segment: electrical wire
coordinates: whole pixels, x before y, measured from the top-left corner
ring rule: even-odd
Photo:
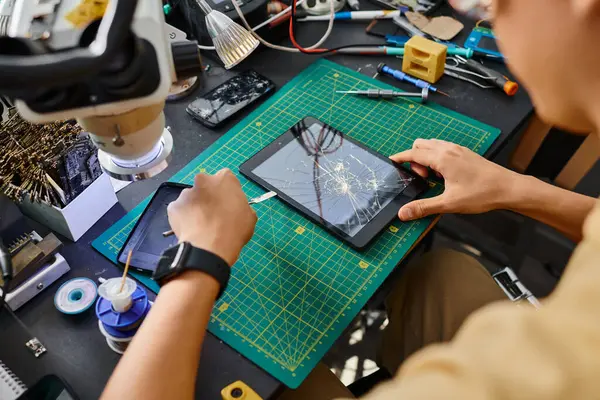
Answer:
[[[289,33],[292,44],[301,52],[305,54],[321,55],[326,54],[335,54],[339,50],[349,48],[355,48],[374,47],[378,47],[382,45],[366,44],[356,44],[340,46],[335,48],[327,49],[307,48],[303,48],[296,42],[294,30],[295,26],[295,19],[296,7],[297,3],[292,0],[292,12],[290,20]]]
[[[306,0],[292,0],[292,4],[282,11],[253,28],[251,28],[246,19],[237,2],[233,1],[232,3],[243,24],[251,33],[254,37],[267,47],[282,51],[317,55],[330,54],[334,54],[339,50],[347,48],[368,47],[378,47],[382,45],[376,44],[354,44],[341,46],[329,49],[319,48],[328,38],[332,32],[335,15],[334,4],[332,0],[329,0],[330,6],[330,17],[327,29],[325,33],[317,43],[305,48],[301,46],[296,42],[294,32],[294,24],[296,7]],[[291,10],[292,14],[290,20],[290,39],[295,48],[281,46],[270,43],[257,34],[256,31]],[[214,47],[197,45],[201,50],[214,50]]]
[[[484,18],[486,19],[481,19],[476,22],[475,27],[479,28],[481,24],[484,23],[488,22],[488,23],[492,20],[488,18]]]
[[[252,32],[254,32],[258,30],[272,22],[285,14],[289,11],[291,10],[291,6],[288,6],[288,7],[277,14],[268,18],[268,19],[249,30]],[[198,48],[202,50],[215,50],[215,46],[208,46],[198,45]],[[307,0],[298,0],[297,5],[300,5],[306,1]],[[236,9],[236,13],[237,11],[239,16],[239,13]]]
[[[297,3],[296,0],[292,0],[291,8],[292,7],[291,15],[289,23],[289,34],[290,40],[295,48],[301,52],[306,54],[315,53],[322,53],[328,49],[310,48],[306,48],[306,49],[302,47],[296,42],[295,37],[294,28],[295,30],[295,20]],[[330,0],[331,5],[333,5],[333,0]]]
[[[291,10],[292,6],[291,5],[286,8],[277,14],[271,17],[262,23],[252,28],[252,31],[256,31],[282,16]],[[306,1],[307,0],[298,0],[296,4],[300,5]]]
[[[237,2],[233,1],[232,3],[244,25],[252,34],[252,35],[264,45],[270,48],[277,50],[289,52],[301,52],[301,49],[277,45],[270,43],[265,40],[252,30],[244,16]],[[335,17],[335,12],[333,0],[329,0],[330,6],[330,17],[327,29],[325,33],[317,43],[304,49],[307,50],[316,49],[324,43],[330,35],[333,28],[333,24]],[[293,22],[295,6],[297,5],[296,0],[293,0],[292,6],[288,7],[285,11],[292,7],[292,14],[290,22],[291,24]]]

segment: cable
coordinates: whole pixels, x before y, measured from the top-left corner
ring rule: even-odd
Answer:
[[[307,54],[314,53],[318,53],[320,54],[326,51],[328,49],[308,48],[306,49],[302,47],[296,42],[295,37],[294,31],[295,25],[295,19],[296,9],[297,5],[296,0],[292,0],[292,5],[291,3],[292,8],[290,20],[289,25],[289,32],[290,40],[296,49],[303,53]],[[331,5],[333,6],[333,0],[330,0]]]
[[[335,17],[333,0],[329,0],[330,6],[330,17],[327,30],[318,42],[309,47],[303,48],[295,41],[295,37],[293,33],[293,27],[291,30],[290,39],[294,45],[294,48],[276,45],[268,42],[255,32],[269,23],[285,14],[292,9],[292,14],[290,20],[290,25],[293,24],[296,6],[301,4],[306,0],[292,0],[292,4],[282,11],[253,28],[250,27],[246,19],[237,2],[233,1],[232,3],[244,26],[251,32],[254,37],[267,47],[277,50],[289,52],[301,52],[305,54],[312,54],[316,55],[329,54],[333,54],[339,50],[347,48],[366,47],[378,47],[381,45],[367,44],[359,44],[345,45],[330,49],[319,49],[318,47],[327,40],[331,33],[333,28],[333,24]],[[197,45],[202,50],[215,50],[214,46],[205,46]]]
[[[271,17],[262,23],[252,28],[252,31],[256,31],[282,16],[291,10],[292,6],[291,5],[286,8],[277,14]],[[306,1],[307,0],[298,0],[296,4],[300,5]]]
[[[275,45],[266,41],[255,32],[252,29],[249,25],[242,12],[237,2],[233,1],[232,3],[243,23],[246,28],[252,33],[254,37],[258,40],[264,45],[270,48],[277,50],[289,52],[302,52],[297,48],[293,48],[282,46]],[[323,36],[318,42],[313,45],[309,47],[305,48],[305,50],[315,49],[325,42],[330,35],[333,27],[333,23],[335,18],[335,12],[333,0],[329,0],[330,6],[330,17],[328,26],[327,30]],[[296,4],[296,0],[292,0],[292,14]],[[293,19],[293,13],[291,17],[291,23]]]
[[[321,55],[326,54],[335,54],[339,50],[348,48],[369,47],[379,47],[382,45],[366,44],[356,44],[340,46],[335,48],[327,49],[318,49],[310,47],[308,48],[303,48],[296,42],[294,33],[296,5],[298,3],[292,2],[292,14],[290,20],[290,26],[289,31],[290,39],[295,47],[301,52],[305,54]]]
[[[268,18],[268,19],[257,25],[251,29],[248,29],[252,32],[255,32],[265,26],[284,15],[293,7],[289,6],[277,14],[276,14]],[[198,45],[198,48],[202,50],[215,50],[215,46],[208,46]],[[300,0],[295,4],[300,5],[307,0]],[[244,14],[240,14],[241,10],[236,10],[238,16]]]
[[[254,32],[263,27],[287,13],[291,8],[291,6],[288,6],[288,7],[277,14],[268,18],[268,19],[252,28],[250,32]],[[198,47],[202,50],[215,50],[215,46],[206,46],[198,45]],[[307,0],[300,0],[296,3],[298,4],[302,4],[303,2]]]

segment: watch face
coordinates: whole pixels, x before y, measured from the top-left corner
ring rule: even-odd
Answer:
[[[160,281],[171,277],[179,272],[189,253],[190,245],[184,242],[165,250],[161,256],[156,269],[153,275],[153,279],[160,282]]]

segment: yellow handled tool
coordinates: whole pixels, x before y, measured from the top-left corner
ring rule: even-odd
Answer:
[[[258,394],[242,381],[237,381],[225,387],[221,392],[222,398],[224,400],[263,400]]]

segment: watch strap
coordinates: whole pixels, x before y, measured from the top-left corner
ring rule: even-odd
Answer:
[[[184,270],[195,270],[204,272],[210,275],[217,280],[220,285],[220,290],[217,299],[219,299],[227,287],[230,276],[231,269],[227,262],[217,255],[209,251],[189,245],[190,246],[190,250],[186,259],[183,263],[182,268]]]

